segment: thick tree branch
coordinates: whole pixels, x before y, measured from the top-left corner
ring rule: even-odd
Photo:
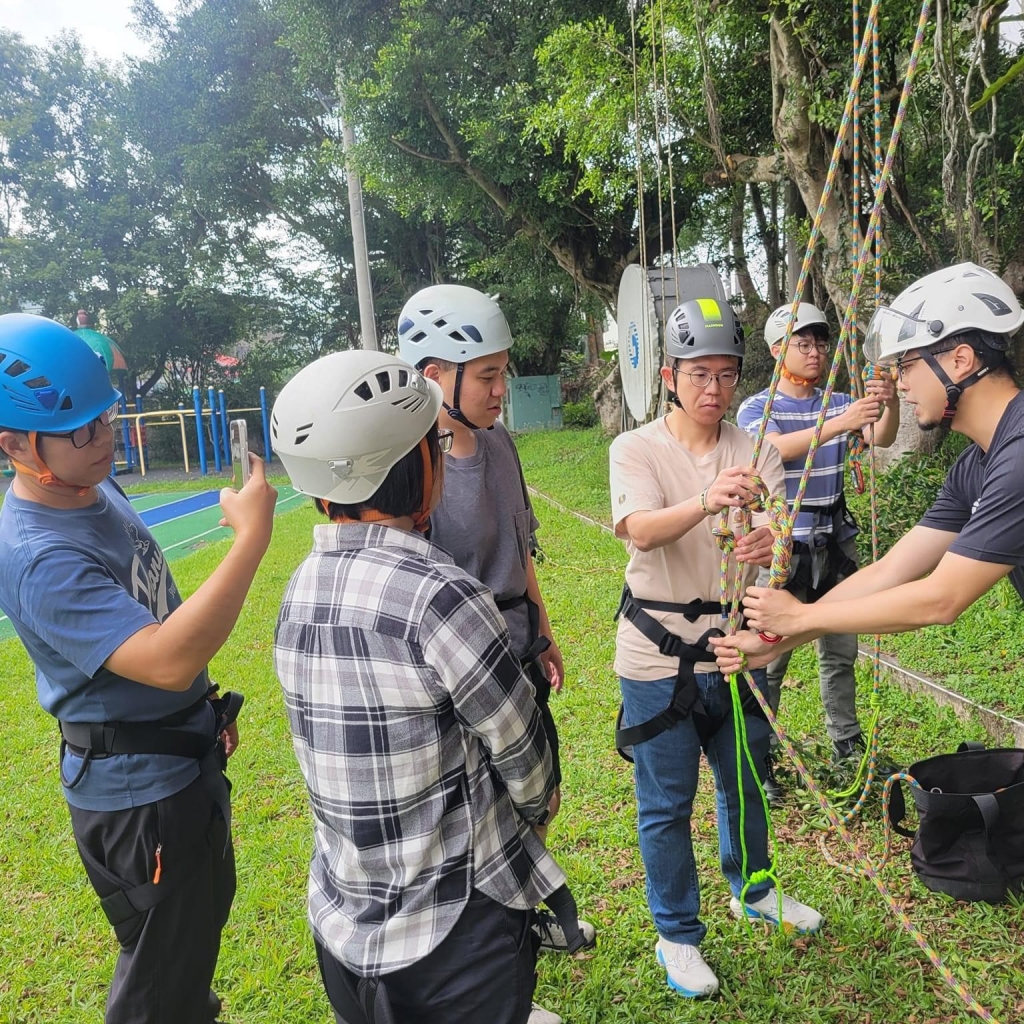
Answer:
[[[704,177],[704,182],[710,186],[725,186],[740,183],[784,181],[788,176],[784,157],[781,153],[765,156],[731,154],[726,156],[726,168],[707,172]]]
[[[404,152],[420,160],[437,163],[449,166],[463,166],[459,160],[434,156],[418,150],[392,135],[391,141],[395,146]]]

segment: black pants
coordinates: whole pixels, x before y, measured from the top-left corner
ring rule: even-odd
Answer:
[[[462,915],[450,933],[430,954],[408,967],[380,978],[395,1024],[526,1024],[530,1014],[535,981],[536,939],[531,928],[532,912],[509,909],[474,889]],[[324,985],[339,1024],[373,1024],[355,1004],[353,994],[360,979],[337,960],[315,939],[316,950]]]
[[[119,889],[130,889],[154,878],[157,844],[161,844],[161,884],[168,886],[165,897],[154,907],[114,927],[121,948],[107,1002],[105,1024],[212,1024],[218,1009],[210,988],[219,951],[220,938],[235,892],[234,858],[223,817],[200,778],[180,792],[163,800],[127,810],[99,812],[70,807],[74,835],[89,879],[101,900]]]

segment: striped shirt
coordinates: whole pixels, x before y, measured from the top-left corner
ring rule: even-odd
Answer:
[[[362,976],[386,974],[420,961],[444,939],[461,915],[473,887],[506,906],[527,910],[564,884],[565,877],[530,825],[542,817],[554,788],[549,751],[530,684],[510,648],[508,631],[488,591],[425,538],[399,529],[367,524],[315,526],[313,550],[291,578],[279,615],[274,653],[299,764],[306,781],[314,817],[315,846],[309,877],[309,917],[315,935],[334,957]]]
[[[816,452],[803,502],[793,532],[794,540],[822,545],[833,530],[833,518],[816,511],[835,504],[844,492],[845,461],[848,436],[845,432],[820,445]],[[772,404],[766,433],[792,433],[814,427],[822,406],[823,391],[815,389],[814,396],[806,399],[795,398],[777,391]],[[746,399],[741,405],[737,414],[737,425],[756,436],[763,415],[768,393],[767,389]],[[787,494],[790,504],[795,499],[804,468],[806,454],[784,462]],[[832,395],[826,417],[830,419],[843,413],[851,403],[850,395],[837,392]],[[847,527],[839,539],[846,540],[856,532]]]

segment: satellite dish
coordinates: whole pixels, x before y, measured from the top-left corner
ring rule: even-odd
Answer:
[[[639,423],[647,422],[653,416],[657,386],[658,371],[661,364],[661,350],[660,331],[653,297],[644,268],[638,265],[628,265],[620,281],[617,310],[619,364],[625,402],[630,415]]]
[[[728,305],[728,296],[717,269],[708,263],[690,267],[664,267],[646,268],[633,264],[626,268],[620,281],[617,308],[619,366],[625,402],[631,417],[639,423],[648,422],[656,413],[661,391],[659,373],[662,362],[664,326],[669,315],[681,302],[697,298],[713,298]]]

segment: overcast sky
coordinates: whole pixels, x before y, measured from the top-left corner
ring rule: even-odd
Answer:
[[[42,45],[63,30],[73,30],[80,36],[86,48],[107,59],[119,59],[126,55],[139,56],[145,51],[145,45],[129,27],[131,20],[131,0],[0,0],[0,25],[21,34],[27,42],[33,45]],[[169,12],[175,5],[173,0],[158,0],[159,6]]]

